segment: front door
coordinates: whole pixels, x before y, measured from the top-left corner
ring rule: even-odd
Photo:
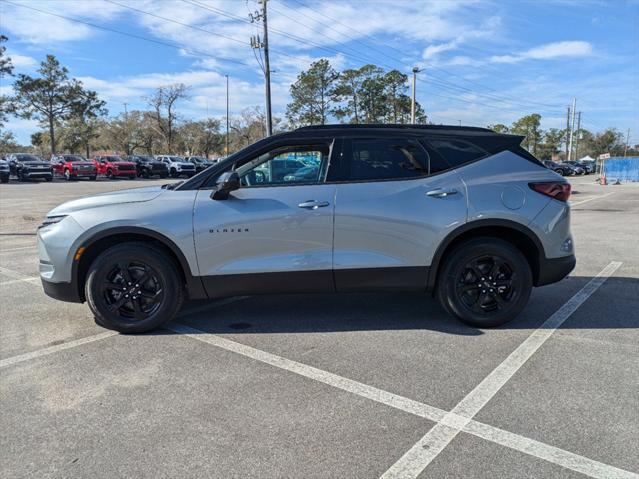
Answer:
[[[210,189],[201,189],[197,194],[194,213],[194,236],[200,274],[210,297],[219,297],[247,293],[290,292],[329,292],[334,290],[332,270],[333,215],[334,207],[335,185],[324,184],[331,154],[331,141],[314,141],[304,145],[280,146],[251,158],[242,159],[229,168],[239,172],[241,187],[224,200],[212,200]]]
[[[430,262],[437,247],[449,232],[466,222],[467,212],[465,185],[457,173],[450,169],[435,152],[430,152],[417,139],[401,138],[357,138],[344,142],[340,178],[336,195],[334,250],[335,283],[337,291],[375,290],[426,290]]]

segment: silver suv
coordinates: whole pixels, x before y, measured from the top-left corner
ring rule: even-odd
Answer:
[[[243,294],[378,291],[410,291],[434,293],[447,311],[474,327],[492,327],[516,317],[527,303],[532,287],[559,281],[573,269],[575,262],[570,227],[569,184],[518,145],[523,137],[495,133],[487,129],[446,126],[336,125],[301,129],[263,139],[188,180],[170,185],[126,190],[70,201],[51,211],[38,231],[40,271],[45,292],[56,299],[87,303],[99,324],[123,332],[144,332],[160,326],[178,313],[184,299],[217,298]]]

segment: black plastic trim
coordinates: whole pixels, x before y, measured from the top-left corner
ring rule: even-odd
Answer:
[[[425,267],[397,267],[375,268],[347,269],[334,269],[334,273],[336,289],[337,292],[393,291],[426,291],[429,268]]]
[[[540,264],[539,273],[539,277],[536,286],[542,286],[554,283],[559,281],[566,277],[574,268],[576,264],[576,257],[573,255],[557,258],[547,259],[549,258],[544,258]]]
[[[331,293],[335,292],[333,276],[333,270],[323,270],[263,273],[230,274],[203,276],[202,281],[209,298],[219,298],[247,294],[302,293]]]
[[[468,222],[449,233],[440,244],[431,262],[427,285],[429,291],[433,291],[436,286],[437,276],[444,253],[449,245],[456,239],[463,234],[476,229],[487,227],[503,227],[512,229],[524,234],[534,243],[538,252],[538,258],[540,269],[545,259],[545,251],[541,242],[535,233],[527,227],[514,221],[498,219],[487,219],[485,220],[479,220]],[[539,285],[535,282],[535,286]]]
[[[171,240],[165,236],[153,230],[140,227],[125,226],[113,228],[99,232],[81,245],[89,249],[96,242],[110,236],[116,236],[122,234],[136,234],[150,237],[161,243],[171,251],[178,259],[186,281],[186,287],[188,295],[190,299],[206,299],[207,297],[204,287],[202,283],[201,277],[192,275],[188,262],[179,247]],[[74,261],[72,273],[72,278],[77,280],[79,261]]]
[[[78,303],[82,303],[83,301],[79,294],[78,288],[76,282],[69,282],[57,283],[51,282],[41,279],[44,291],[46,295],[60,301]]]

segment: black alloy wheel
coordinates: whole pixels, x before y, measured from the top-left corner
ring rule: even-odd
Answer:
[[[109,310],[123,320],[140,321],[146,319],[155,313],[159,307],[165,293],[165,288],[160,279],[158,273],[154,271],[152,267],[141,262],[133,261],[121,261],[108,272],[101,284],[101,293]]]
[[[471,311],[477,314],[485,314],[506,308],[515,301],[518,293],[519,279],[516,273],[503,257],[493,255],[488,255],[474,259],[467,263],[460,273],[455,284],[455,292],[459,301]]]
[[[104,327],[126,333],[140,333],[155,329],[171,319],[179,310],[184,298],[184,285],[174,260],[162,251],[150,245],[136,242],[116,244],[100,254],[90,266],[85,287],[85,295],[88,304],[95,317],[96,323]]]
[[[437,294],[440,302],[447,311],[469,325],[482,328],[499,326],[515,318],[523,309],[527,303],[533,284],[531,267],[522,252],[513,244],[497,238],[481,237],[462,242],[445,256],[437,281]]]

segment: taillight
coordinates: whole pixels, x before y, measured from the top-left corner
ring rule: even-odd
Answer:
[[[570,196],[571,192],[571,187],[570,183],[564,182],[545,182],[541,183],[529,183],[530,188],[535,191],[550,197],[564,202],[568,200]]]

